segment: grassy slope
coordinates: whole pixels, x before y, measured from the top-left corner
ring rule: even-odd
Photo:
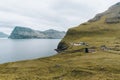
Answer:
[[[79,53],[63,54],[59,54],[55,56],[46,58],[38,59],[34,60],[24,61],[12,63],[8,63],[0,65],[0,80],[120,80],[120,55],[118,54],[109,53],[103,52],[96,52],[98,53],[86,54]]]
[[[73,47],[68,49],[68,50],[72,50],[64,53],[72,53],[70,54],[59,54],[55,56],[41,59],[32,60],[28,61],[24,61],[12,63],[1,64],[0,67],[0,79],[3,80],[120,80],[120,55],[112,52],[103,52],[99,50],[95,53],[88,54],[84,54],[80,52],[70,52],[74,50],[74,49],[78,49],[81,47]],[[87,42],[92,46],[100,47],[98,46],[103,45],[111,46],[120,45],[120,38],[119,36],[120,32],[120,28],[119,26],[120,24],[108,24],[104,23],[105,15],[101,20],[96,22],[90,23],[86,23],[86,25],[81,25],[77,27],[73,28],[70,29],[65,37],[62,41],[65,41],[66,43],[73,42],[78,42],[82,41]]]
[[[107,17],[103,16],[99,21],[93,22],[89,23],[91,22],[87,22],[76,27],[69,29],[66,36],[65,37],[61,42],[64,42],[68,44],[69,45],[70,45],[69,43],[83,42],[87,42],[90,46],[94,46],[99,47],[102,45],[110,46],[111,48],[111,46],[120,45],[119,43],[120,41],[120,35],[119,37],[120,33],[120,23],[114,24],[106,24],[105,22],[105,18]]]

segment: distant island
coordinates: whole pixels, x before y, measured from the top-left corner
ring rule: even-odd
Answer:
[[[8,35],[2,32],[0,32],[0,38],[7,38],[8,36]]]
[[[33,38],[38,39],[60,39],[64,37],[66,33],[64,32],[66,31],[59,31],[51,29],[44,31],[33,30],[33,29],[25,27],[16,26],[12,32],[9,37],[11,39],[35,39]]]

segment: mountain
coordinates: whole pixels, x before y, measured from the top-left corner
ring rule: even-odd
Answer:
[[[15,27],[10,36],[9,37],[9,38],[14,39],[21,39],[34,38],[45,38],[45,35],[41,32],[30,29],[31,28],[22,27],[16,26],[18,27]]]
[[[63,38],[65,36],[65,32],[63,31],[61,32],[56,30],[50,29],[43,32],[46,36],[47,35],[48,38],[55,38],[53,39],[58,38],[56,39]]]
[[[8,35],[2,32],[0,32],[0,38],[4,38],[9,36]]]
[[[51,29],[44,31],[39,31],[24,27],[16,26],[9,37],[9,38],[14,39],[29,39],[34,38],[47,39],[59,39],[64,37],[65,33],[66,32],[62,32],[55,30]]]
[[[68,30],[66,35],[59,44],[57,49],[58,51],[62,51],[76,49],[82,49],[80,48],[81,47],[77,48],[71,44],[74,44],[84,42],[88,44],[90,45],[88,46],[93,46],[99,48],[100,48],[100,46],[104,45],[109,47],[110,48],[115,48],[115,46],[119,46],[120,38],[120,10],[120,2],[118,2],[118,3],[110,7],[109,9],[102,13],[98,14],[92,19],[91,19],[87,22],[81,24],[75,27],[71,28]],[[116,48],[119,50],[120,50],[120,47]]]

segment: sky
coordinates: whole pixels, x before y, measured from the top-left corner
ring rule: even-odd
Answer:
[[[40,30],[43,31],[49,29],[53,29],[63,31],[67,31],[69,27],[70,28],[76,26],[82,23],[87,21],[92,18],[97,14],[103,12],[109,8],[111,6],[118,2],[120,2],[120,0],[2,0],[0,3],[0,32],[4,32],[5,33],[10,34],[12,30],[13,30],[15,26],[19,26],[28,27],[36,30]]]

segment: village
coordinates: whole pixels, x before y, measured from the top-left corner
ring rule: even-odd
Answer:
[[[87,53],[96,53],[98,51],[102,51],[111,52],[115,52],[120,53],[120,46],[119,45],[111,46],[102,45],[98,47],[89,45],[88,43],[84,42],[77,42],[75,43],[71,42],[70,44],[70,48],[76,47],[80,47],[81,49],[75,51],[77,51]]]

